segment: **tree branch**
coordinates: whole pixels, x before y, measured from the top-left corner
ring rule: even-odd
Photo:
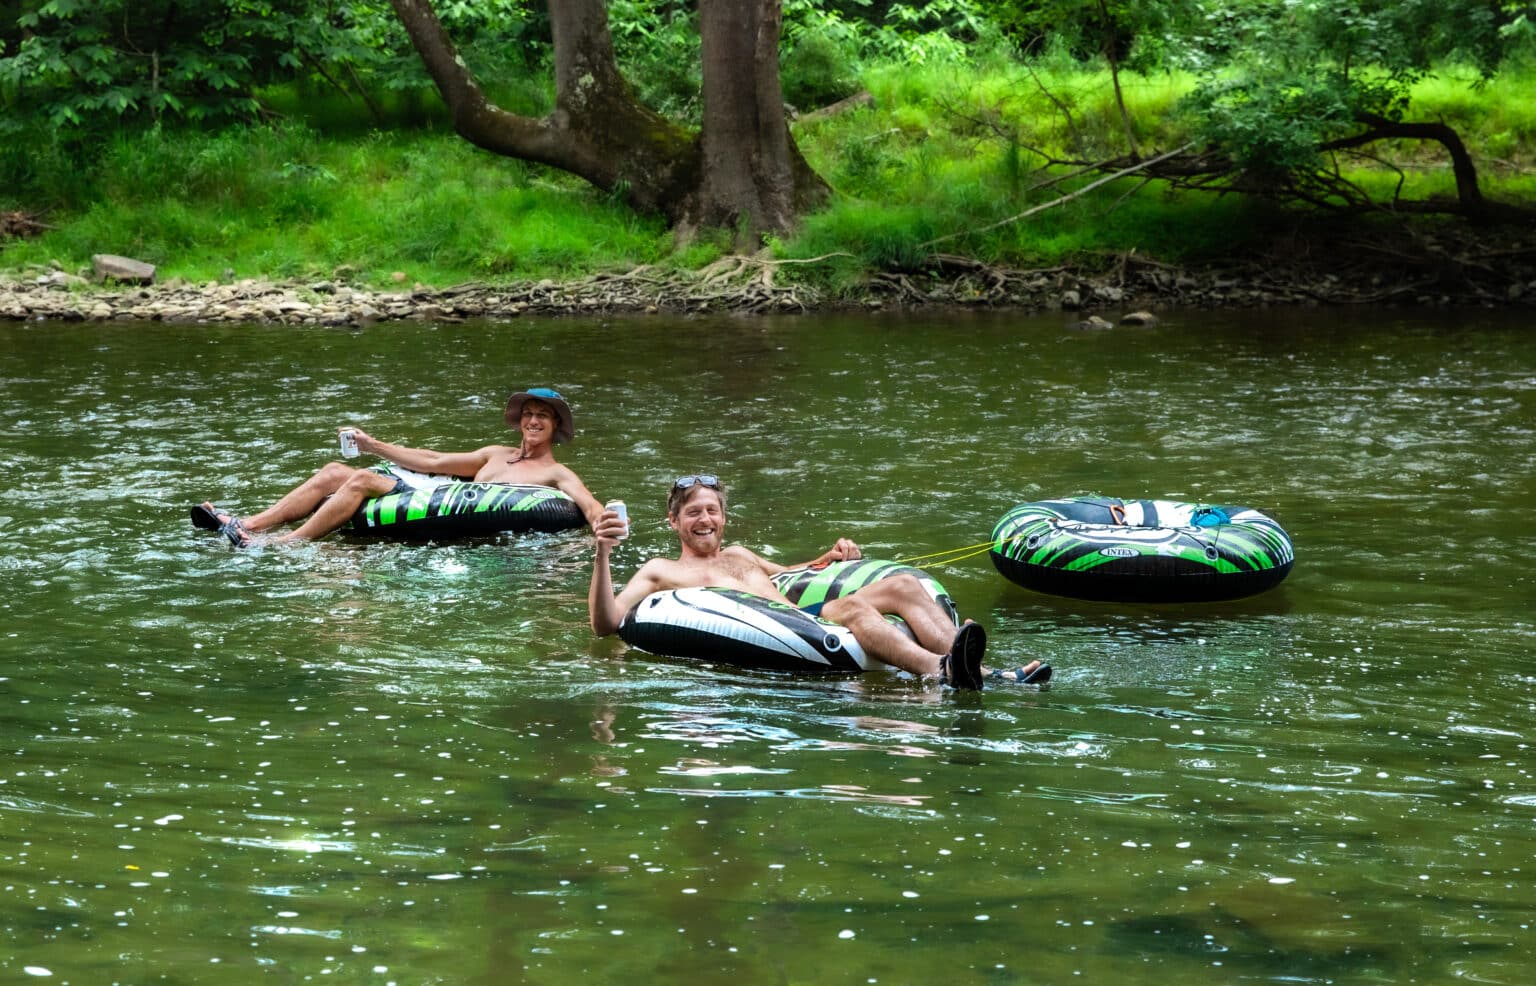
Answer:
[[[1362,133],[1323,144],[1320,149],[1324,151],[1352,148],[1390,138],[1429,140],[1440,143],[1450,156],[1457,187],[1458,200],[1468,216],[1476,216],[1482,214],[1485,204],[1478,182],[1475,165],[1458,133],[1448,125],[1438,122],[1400,122],[1360,110],[1354,119],[1370,128]]]
[[[985,233],[1063,204],[1117,179],[1137,172],[1144,171],[1160,162],[1174,157],[1188,150],[1193,144],[1187,143],[1178,148],[1102,177],[1072,192],[1026,210],[1019,214],[978,229],[962,231],[933,239],[920,244],[920,248],[927,248],[936,244],[969,235]]]
[[[429,0],[389,0],[449,110],[456,132],[472,143],[493,153],[536,161],[582,175],[600,171],[602,161],[582,154],[565,133],[546,122],[507,112],[491,103],[447,36]]]

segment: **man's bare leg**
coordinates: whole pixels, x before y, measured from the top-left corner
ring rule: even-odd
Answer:
[[[943,653],[934,653],[914,641],[886,620],[883,615],[855,594],[826,602],[821,611],[822,618],[848,627],[860,645],[868,655],[902,670],[921,676],[939,675]]]
[[[354,468],[338,462],[331,462],[263,511],[241,519],[245,529],[254,532],[263,532],[280,525],[301,520],[313,513],[327,497],[335,495],[355,474],[366,472],[385,481],[387,486],[392,488],[394,481],[387,479],[380,474]]]
[[[919,580],[909,575],[899,575],[884,579],[864,587],[849,596],[868,604],[880,614],[889,613],[902,618],[924,650],[944,654],[952,648],[959,629],[951,621],[949,615],[927,591]],[[1038,660],[1031,660],[1018,667],[1001,672],[999,676],[1005,680],[1028,681],[1043,664]],[[991,675],[990,669],[984,666],[983,673]]]
[[[958,629],[942,606],[930,595],[919,580],[909,575],[897,575],[867,585],[849,596],[866,603],[879,613],[889,613],[900,617],[911,629],[919,644],[926,650],[940,654],[946,653],[953,644]]]
[[[324,499],[300,527],[278,538],[282,542],[319,538],[343,526],[365,500],[387,494],[394,489],[396,482],[394,478],[369,470],[353,470],[353,472],[329,498]]]

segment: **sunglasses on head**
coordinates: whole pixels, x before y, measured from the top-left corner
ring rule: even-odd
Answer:
[[[719,490],[719,479],[713,475],[699,475],[683,476],[676,479],[673,485],[673,490],[685,490],[697,485],[712,489]]]
[[[552,389],[543,387],[530,388],[525,392],[532,397],[559,400],[563,400],[560,394]]]

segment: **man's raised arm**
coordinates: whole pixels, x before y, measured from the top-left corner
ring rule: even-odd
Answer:
[[[817,567],[836,561],[859,559],[863,557],[860,546],[848,538],[839,538],[833,546],[813,560],[795,565],[781,566],[759,558],[759,565],[770,577],[789,569]]]
[[[379,456],[407,469],[424,473],[450,475],[458,477],[473,477],[485,465],[496,446],[487,446],[472,452],[445,453],[429,449],[412,448],[378,440],[360,429],[353,428],[359,451]]]
[[[596,546],[592,578],[589,589],[589,619],[594,634],[601,637],[616,632],[625,615],[641,598],[662,587],[656,572],[659,563],[654,559],[645,563],[618,596],[614,594],[611,569],[611,554],[627,527],[614,511],[603,510],[593,527]]]

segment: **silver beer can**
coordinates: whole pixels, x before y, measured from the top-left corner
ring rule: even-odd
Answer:
[[[622,500],[613,500],[605,503],[605,509],[616,513],[625,526],[624,534],[620,535],[621,539],[628,536],[629,530],[629,521],[626,503]]]

